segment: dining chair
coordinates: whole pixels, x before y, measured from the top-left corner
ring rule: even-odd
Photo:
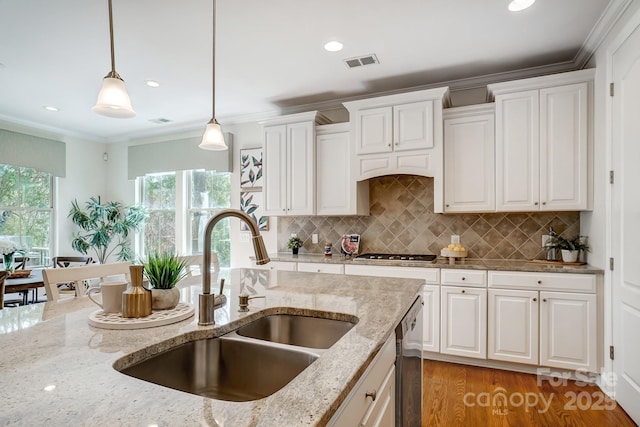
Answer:
[[[92,257],[86,256],[58,256],[52,258],[53,268],[66,268],[76,266],[82,266],[91,264],[93,261]],[[76,284],[74,281],[69,283],[61,283],[57,285],[58,289],[63,293],[75,293],[76,289]],[[83,286],[85,291],[87,287],[83,281]],[[66,291],[61,289],[67,287]]]
[[[202,273],[203,255],[199,254],[200,255],[183,256],[182,259],[186,261],[187,276],[177,284],[181,286],[186,286],[201,283],[202,277],[201,278]],[[219,258],[217,253],[213,252],[211,254],[212,272],[217,274],[220,270]]]
[[[57,285],[58,283],[80,282],[84,280],[99,279],[102,281],[115,280],[124,280],[130,283],[130,276],[129,269],[131,262],[117,262],[119,263],[97,264],[91,264],[83,266],[63,268],[49,268],[43,270],[43,279],[48,301],[56,301],[60,299],[60,294]],[[81,296],[85,293],[76,287],[75,297]]]
[[[5,284],[5,280],[8,275],[9,274],[5,271],[0,271],[0,310],[2,310],[4,306],[4,302]]]

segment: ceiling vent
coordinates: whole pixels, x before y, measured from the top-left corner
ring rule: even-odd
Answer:
[[[348,68],[354,68],[362,66],[370,65],[379,63],[377,56],[374,54],[370,54],[364,56],[352,58],[345,59],[344,61]]]
[[[164,118],[158,118],[154,119],[150,119],[149,121],[157,124],[163,124],[171,122],[171,120]]]

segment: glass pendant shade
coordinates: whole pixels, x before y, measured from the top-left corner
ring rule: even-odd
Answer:
[[[224,140],[224,137],[220,125],[214,117],[207,125],[201,142],[198,147],[205,150],[218,151],[227,150],[228,148]]]
[[[534,2],[535,4],[535,0],[512,0],[510,4],[508,5],[508,9],[513,12],[516,12],[524,10],[528,8],[533,5]]]
[[[113,118],[134,118],[136,114],[132,107],[130,99],[123,80],[116,74],[109,73],[104,79],[96,104],[92,109],[94,113]]]

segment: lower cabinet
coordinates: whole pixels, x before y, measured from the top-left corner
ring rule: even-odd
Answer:
[[[424,285],[423,292],[423,343],[422,347],[423,351],[436,352],[440,351],[440,285]]]
[[[268,263],[263,265],[258,265],[253,262],[253,268],[257,269],[270,270],[294,271],[297,271],[297,262],[276,261],[272,261]]]
[[[344,274],[344,264],[317,263],[298,262],[297,271],[302,272],[326,273],[333,274]]]
[[[487,304],[487,290],[478,288],[466,287],[442,286],[440,291],[441,295],[441,353],[474,358],[486,359]]]
[[[392,334],[371,364],[329,422],[328,426],[345,427],[364,426],[391,427],[395,426],[395,335]]]

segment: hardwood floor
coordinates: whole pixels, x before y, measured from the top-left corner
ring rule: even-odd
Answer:
[[[434,361],[424,360],[423,373],[423,390],[424,396],[422,420],[422,426],[554,426],[589,427],[610,426],[623,427],[636,425],[620,407],[603,393],[598,387],[569,380],[539,380],[536,375]]]

